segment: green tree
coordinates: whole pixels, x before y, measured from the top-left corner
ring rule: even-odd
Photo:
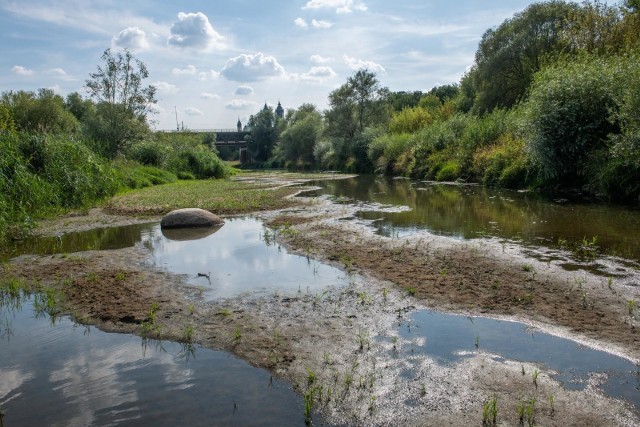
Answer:
[[[546,56],[564,50],[562,34],[568,18],[579,6],[560,1],[552,1],[544,3],[534,3],[522,12],[505,21],[495,29],[491,29],[484,33],[476,53],[475,67],[466,78],[471,79],[475,93],[473,112],[484,113],[497,108],[509,108],[524,97],[535,73],[540,70]]]
[[[90,96],[97,101],[96,112],[86,120],[89,135],[98,142],[100,151],[105,155],[113,157],[120,153],[134,141],[142,139],[149,130],[147,120],[151,105],[156,102],[155,95],[156,89],[153,85],[143,86],[143,80],[149,77],[148,71],[144,63],[134,57],[132,53],[127,50],[113,54],[110,49],[106,49],[100,59],[105,63],[97,68],[97,72],[91,74],[85,85]]]
[[[65,100],[65,105],[68,111],[72,113],[80,122],[91,113],[95,111],[95,106],[91,100],[92,99],[83,99],[81,95],[77,92],[73,92],[68,94]]]
[[[303,104],[296,110],[290,109],[287,114],[287,128],[282,132],[278,146],[279,154],[286,165],[295,165],[296,168],[307,168],[315,163],[314,149],[322,130],[322,115],[313,104]]]
[[[251,154],[253,159],[258,162],[266,162],[272,155],[274,147],[279,135],[276,117],[272,108],[266,106],[257,114],[250,117],[248,124],[251,130],[251,135],[247,137],[248,149]]]
[[[328,156],[330,152],[336,166],[359,172],[368,171],[374,169],[367,155],[369,145],[379,132],[373,129],[385,125],[389,119],[389,90],[381,86],[375,74],[368,70],[364,69],[358,71],[352,76],[348,78],[346,83],[329,94],[330,109],[325,112],[325,134],[332,143],[332,150],[323,150]]]
[[[580,61],[562,62],[544,69],[536,75],[526,107],[526,139],[534,159],[538,162],[544,179],[551,182],[578,185],[586,181],[587,162],[595,151],[607,148],[607,139],[609,135],[619,133],[619,126],[609,118],[612,111],[617,109],[615,79],[605,59],[588,57]]]
[[[11,91],[3,93],[2,98],[2,103],[9,108],[14,121],[18,130],[32,132],[55,133],[71,133],[76,131],[79,123],[72,114],[67,111],[62,97],[56,94],[53,90],[41,88],[37,93],[25,91],[19,91],[15,92]]]
[[[600,54],[607,54],[621,51],[624,47],[624,34],[622,22],[623,17],[622,10],[619,6],[615,5],[610,6],[597,0],[584,2],[582,6],[569,14],[566,27],[563,36],[563,40],[572,50]]]

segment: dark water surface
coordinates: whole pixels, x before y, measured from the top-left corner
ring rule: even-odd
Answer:
[[[424,182],[373,176],[360,176],[352,179],[323,181],[313,183],[323,189],[303,195],[330,195],[346,203],[361,201],[410,207],[411,211],[392,213],[362,212],[358,215],[364,219],[375,220],[374,225],[380,233],[389,236],[403,236],[419,230],[423,230],[460,239],[471,239],[481,237],[493,237],[516,240],[535,245],[556,245],[563,240],[571,247],[586,238],[589,242],[596,236],[596,244],[602,252],[640,261],[640,210],[592,203],[558,202],[550,201],[536,194],[486,188],[473,185],[458,185]]]
[[[31,426],[61,426],[116,425],[139,426],[219,425],[240,426],[304,426],[304,403],[287,383],[272,378],[268,372],[254,367],[226,353],[197,347],[191,351],[184,345],[171,342],[151,342],[144,345],[141,338],[125,334],[105,333],[93,327],[78,326],[66,318],[57,319],[53,325],[49,318],[35,318],[30,299],[23,301],[23,309],[0,307],[0,406],[5,412],[4,427]]]

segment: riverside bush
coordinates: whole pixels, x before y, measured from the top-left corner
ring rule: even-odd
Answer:
[[[36,135],[21,133],[0,132],[0,149],[3,154],[0,158],[0,240],[23,236],[33,225],[33,219],[38,218],[62,209],[81,208],[116,193],[119,184],[116,176],[110,165],[90,150],[81,142],[67,136],[45,135]]]

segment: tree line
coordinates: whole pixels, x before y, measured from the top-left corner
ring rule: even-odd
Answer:
[[[375,73],[365,69],[356,72],[328,96],[329,108],[323,113],[308,103],[287,112],[285,119],[276,118],[272,109],[264,109],[250,119],[254,137],[249,146],[255,161],[261,165],[303,169],[321,168],[366,173],[378,173],[444,181],[458,180],[512,188],[532,187],[550,191],[573,190],[611,200],[638,203],[640,195],[640,1],[628,0],[616,5],[608,5],[599,1],[587,1],[581,4],[558,1],[535,3],[484,33],[477,49],[474,64],[457,84],[438,86],[427,92],[392,92],[382,86]]]
[[[231,168],[217,156],[214,145],[215,135],[194,136],[187,133],[155,133],[150,129],[149,114],[155,101],[155,87],[143,84],[149,73],[144,64],[127,51],[114,53],[107,49],[101,57],[102,62],[90,76],[85,85],[90,97],[84,99],[77,91],[64,98],[47,88],[36,91],[6,91],[0,97],[0,220],[0,242],[10,238],[21,238],[33,228],[36,219],[70,209],[83,209],[120,191],[188,179],[221,178],[229,176]]]

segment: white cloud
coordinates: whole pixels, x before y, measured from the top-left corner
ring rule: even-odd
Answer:
[[[214,49],[212,48],[220,49],[224,48],[224,38],[214,30],[206,15],[200,12],[194,13],[188,13],[180,12],[178,15],[178,21],[173,24],[170,29],[171,35],[168,39],[168,44],[171,46],[181,48],[201,50]]]
[[[16,74],[24,76],[30,76],[34,74],[34,71],[25,67],[17,65],[13,67],[12,67],[11,71],[12,71]]]
[[[200,95],[200,98],[207,99],[220,99],[221,97],[219,95],[211,93],[206,92],[202,92]]]
[[[59,79],[67,81],[71,81],[76,80],[76,79],[68,74],[64,69],[60,68],[55,68],[48,70],[47,73],[54,76]]]
[[[172,70],[172,74],[177,75],[195,75],[197,71],[196,67],[193,65],[187,65],[186,67],[182,69],[178,68],[173,68]]]
[[[310,59],[311,61],[318,64],[322,64],[332,62],[333,60],[332,58],[324,57],[320,56],[322,55],[315,54],[310,57]]]
[[[312,67],[307,73],[299,74],[292,74],[290,77],[294,80],[302,82],[323,82],[329,80],[333,78],[337,75],[331,67],[325,66],[320,66],[316,67]]]
[[[205,72],[199,72],[198,75],[198,80],[201,81],[206,81],[208,77],[208,74]]]
[[[242,54],[236,57],[229,59],[225,64],[221,72],[224,77],[232,81],[247,82],[264,80],[268,78],[282,76],[285,72],[283,68],[274,57],[265,55],[260,52],[254,55]]]
[[[112,38],[112,44],[114,47],[127,48],[136,51],[146,50],[150,47],[145,32],[137,27],[128,27]]]
[[[190,116],[202,116],[203,114],[203,112],[196,108],[190,107],[185,110],[185,114],[189,115]]]
[[[351,13],[354,11],[365,11],[368,9],[365,3],[361,1],[357,0],[309,0],[302,9],[323,9],[325,8],[336,9],[336,13],[340,14],[345,13]]]
[[[256,108],[258,104],[255,102],[246,100],[238,99],[234,99],[225,105],[225,108],[231,110],[243,110],[252,109]]]
[[[157,81],[152,84],[154,85],[159,92],[164,93],[170,94],[174,94],[178,92],[179,91],[178,87],[174,85],[167,82],[161,81]]]
[[[241,85],[236,88],[234,95],[241,95],[245,96],[254,94],[254,89],[250,86],[246,85]]]
[[[368,69],[374,72],[386,73],[385,68],[381,65],[372,61],[365,61],[361,59],[354,58],[347,55],[343,55],[343,59],[347,66],[353,70]]]
[[[330,22],[326,21],[313,19],[311,23],[312,26],[317,29],[326,29],[331,28],[334,24]]]
[[[156,103],[152,103],[154,104],[149,105],[149,112],[152,114],[166,114],[167,112],[167,110]]]
[[[298,17],[300,18],[295,19],[294,22],[297,27],[302,28],[307,28],[309,24],[302,18]]]

